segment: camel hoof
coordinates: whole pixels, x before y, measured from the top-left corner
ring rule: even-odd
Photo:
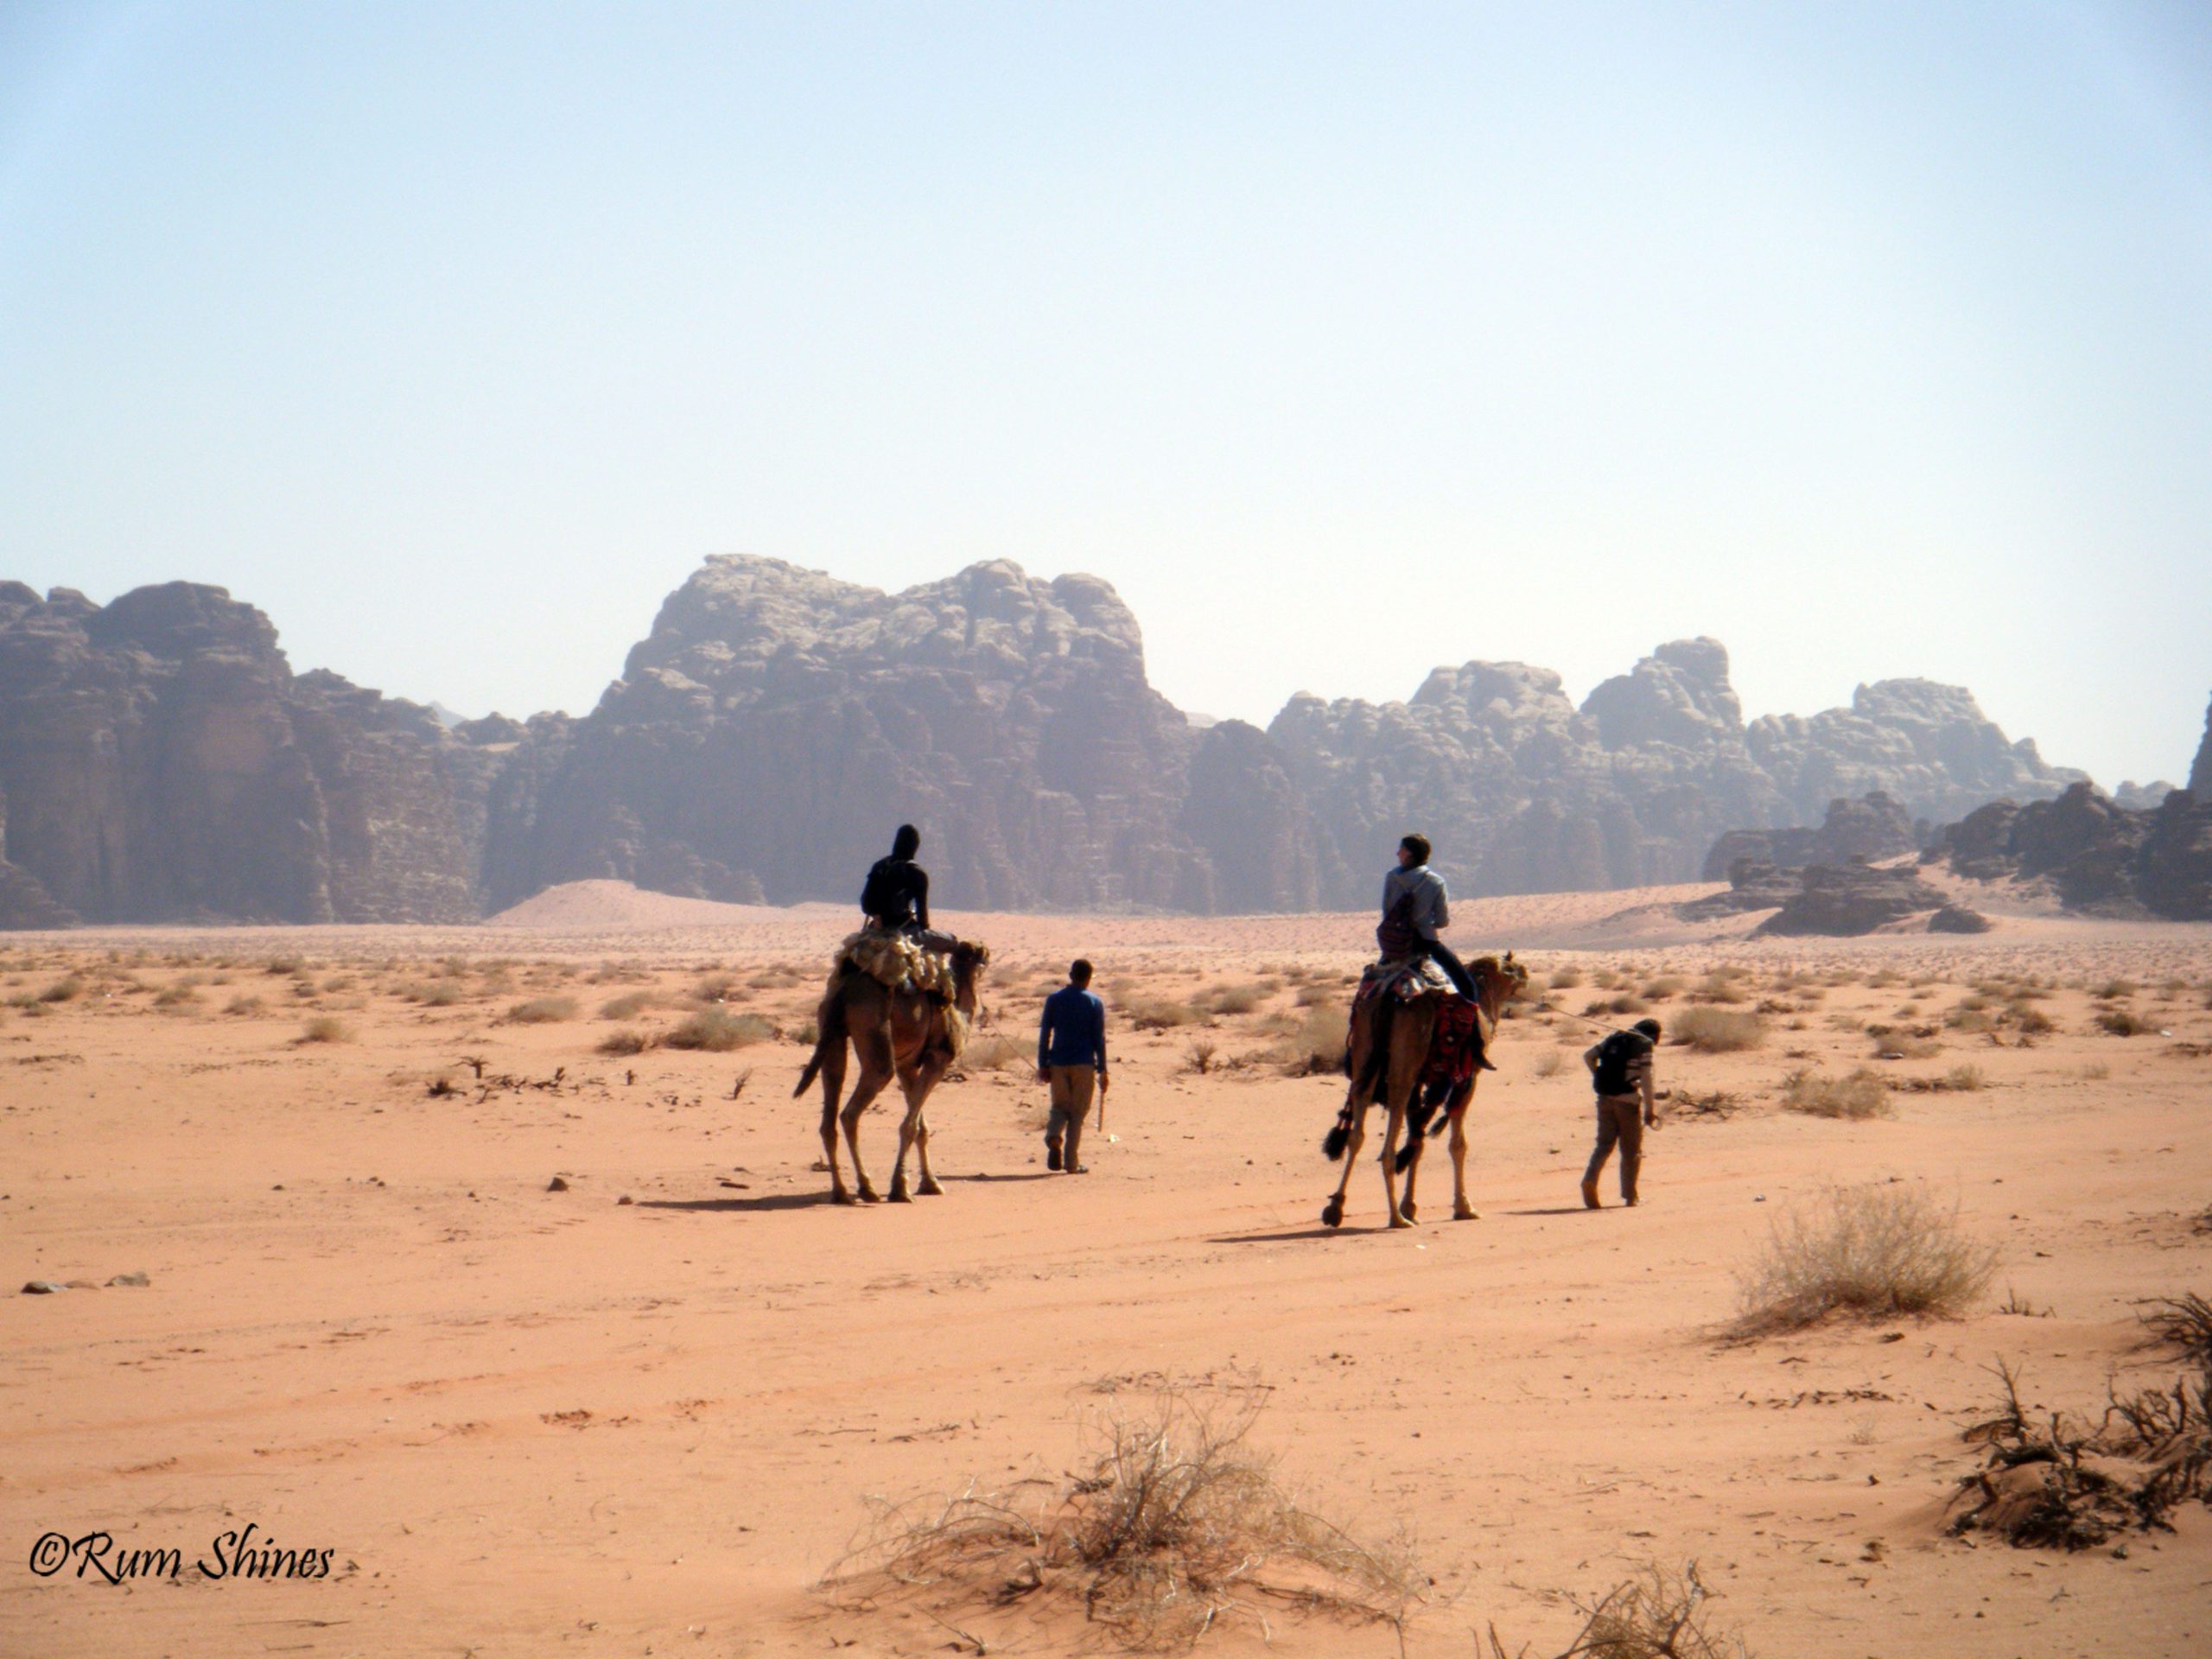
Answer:
[[[1417,1219],[1417,1208],[1414,1200],[1408,1198],[1402,1205],[1401,1212],[1405,1220],[1410,1224]]]
[[[1479,1212],[1469,1205],[1463,1204],[1455,1205],[1454,1219],[1462,1221],[1480,1219]]]
[[[943,1192],[942,1186],[932,1179],[924,1180],[916,1189],[919,1196],[941,1196]]]
[[[832,1203],[842,1205],[851,1205],[856,1202],[855,1196],[846,1190],[841,1188],[832,1191]]]
[[[877,1192],[870,1185],[863,1185],[858,1189],[858,1197],[861,1202],[870,1204],[880,1202],[880,1198]]]
[[[1402,1212],[1392,1218],[1389,1225],[1391,1230],[1413,1229],[1417,1224]]]
[[[1343,1205],[1340,1199],[1332,1198],[1325,1203],[1321,1211],[1321,1220],[1325,1225],[1332,1228],[1340,1226],[1343,1219]]]

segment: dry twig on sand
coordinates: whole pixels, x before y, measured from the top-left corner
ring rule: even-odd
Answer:
[[[1274,1601],[1356,1620],[1402,1624],[1430,1585],[1404,1541],[1371,1546],[1304,1508],[1278,1484],[1273,1459],[1247,1445],[1265,1392],[1247,1382],[1202,1395],[1185,1386],[1164,1389],[1142,1414],[1104,1414],[1092,1425],[1097,1445],[1087,1471],[1059,1484],[1034,1479],[990,1491],[974,1482],[950,1498],[874,1503],[873,1520],[820,1586],[842,1604],[871,1608],[894,1599],[910,1601],[934,1620],[1042,1596],[1062,1599],[1132,1650],[1185,1647],[1225,1620],[1247,1618],[1266,1630],[1263,1605]]]
[[[1694,1560],[1676,1572],[1653,1564],[1592,1603],[1573,1603],[1586,1622],[1573,1641],[1553,1659],[1752,1659],[1740,1637],[1713,1629],[1707,1605],[1715,1593],[1704,1586]],[[1509,1652],[1493,1624],[1488,1630],[1488,1659],[1527,1659],[1528,1648]]]

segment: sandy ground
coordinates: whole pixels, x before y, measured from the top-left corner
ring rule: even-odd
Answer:
[[[1424,1170],[1421,1228],[1385,1232],[1373,1163],[1356,1170],[1344,1230],[1317,1224],[1336,1170],[1317,1151],[1342,1086],[1284,1065],[1364,956],[1368,918],[954,918],[996,949],[979,1049],[931,1108],[940,1198],[900,1206],[830,1206],[811,1102],[790,1099],[823,963],[844,912],[743,910],[572,889],[484,929],[137,930],[9,939],[1,957],[0,1078],[0,1269],[103,1287],[0,1298],[0,1654],[940,1654],[976,1649],[912,1608],[849,1611],[812,1592],[881,1494],[900,1497],[1078,1467],[1086,1426],[1167,1384],[1254,1376],[1270,1401],[1254,1433],[1315,1510],[1370,1533],[1411,1528],[1436,1586],[1402,1633],[1407,1654],[1467,1656],[1483,1628],[1554,1653],[1574,1628],[1564,1593],[1599,1592],[1641,1561],[1697,1560],[1724,1618],[1767,1655],[2200,1656],[2212,1649],[2212,1510],[2111,1551],[2063,1556],[1946,1538],[1944,1502],[1978,1458],[1959,1433],[1991,1403],[1997,1359],[2023,1365],[2032,1402],[2089,1407],[2113,1373],[2145,1382],[2133,1300],[2212,1288],[2211,930],[2012,918],[1987,937],[1751,944],[1674,934],[1661,906],[1692,890],[1504,900],[1463,909],[1460,944],[1519,944],[1539,974],[1580,978],[1506,1026],[1473,1113],[1475,1222],[1451,1223],[1446,1160]],[[1992,1293],[1963,1319],[1834,1325],[1745,1344],[1715,1338],[1771,1218],[1834,1182],[1924,1182],[2004,1252]],[[1739,1099],[1732,1116],[1681,1116],[1656,1135],[1637,1209],[1579,1207],[1592,1109],[1574,1057],[1592,1033],[1570,1015],[1659,976],[1662,1019],[1719,963],[1745,963],[1770,1034],[1745,1053],[1662,1052],[1662,1083]],[[1039,998],[1077,949],[1096,957],[1115,1016],[1116,1084],[1084,1178],[1045,1173],[1027,1052]],[[1786,1072],[1868,1064],[1898,1081],[1978,1067],[1986,1089],[1896,1095],[1892,1117],[1836,1122],[1777,1109]],[[600,1053],[612,1031],[666,1032],[702,990],[785,1033],[731,1052]],[[106,1530],[122,1548],[178,1548],[183,1574],[121,1584],[29,1570],[35,1540]],[[1000,1654],[1099,1649],[1077,1612],[1035,1600],[951,1621]],[[331,1550],[327,1580],[207,1580],[190,1565],[249,1524],[254,1545]],[[2035,976],[2052,1030],[2028,1046],[1955,1010],[1990,976]],[[1274,1653],[1395,1655],[1401,1635],[1274,1609]],[[1935,1053],[1880,1062],[1867,1021],[1936,1026]],[[863,1144],[880,1185],[894,1137],[879,1110]],[[2151,1029],[2121,1039],[2093,1023],[2107,1007],[2133,1007]],[[1261,988],[1244,1012],[1203,1014],[1220,986]],[[1208,1647],[1260,1652],[1256,1627],[1236,1624]],[[518,1005],[565,997],[574,1017],[519,1020]],[[301,1041],[314,1018],[339,1021],[339,1041]]]

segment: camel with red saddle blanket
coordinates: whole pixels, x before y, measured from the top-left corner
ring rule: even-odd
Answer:
[[[1478,1218],[1466,1194],[1465,1120],[1486,1047],[1506,1005],[1526,988],[1527,972],[1509,950],[1503,960],[1484,956],[1466,965],[1478,989],[1475,1000],[1459,997],[1424,962],[1393,963],[1369,969],[1355,1001],[1348,1040],[1348,1096],[1323,1145],[1328,1158],[1344,1161],[1344,1176],[1321,1211],[1324,1224],[1333,1228],[1342,1223],[1346,1191],[1363,1138],[1367,1109],[1378,1102],[1389,1111],[1382,1161],[1390,1228],[1415,1224],[1414,1185],[1425,1140],[1449,1121],[1455,1185],[1454,1218]],[[1398,1197],[1396,1178],[1405,1174],[1405,1197]]]

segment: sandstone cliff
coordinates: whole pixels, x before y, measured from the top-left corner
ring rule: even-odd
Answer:
[[[2200,800],[2212,800],[2212,704],[2208,704],[2206,728],[2190,769],[2187,788]]]
[[[2045,882],[2064,907],[2094,913],[2126,916],[2153,915],[2171,919],[2212,919],[2212,802],[2187,789],[2171,791],[2156,810],[2131,810],[2119,805],[2083,782],[2053,800],[2019,806],[2007,801],[1988,804],[1943,830],[1924,861],[1944,863],[1956,874],[1980,880],[2017,879]]]
[[[468,798],[483,792],[467,752],[421,709],[322,673],[294,677],[265,616],[219,588],[180,582],[133,590],[103,608],[67,588],[41,598],[20,582],[0,585],[0,794],[6,801],[4,846],[17,925],[29,925],[22,875],[57,908],[92,920],[458,921],[478,914]]]

